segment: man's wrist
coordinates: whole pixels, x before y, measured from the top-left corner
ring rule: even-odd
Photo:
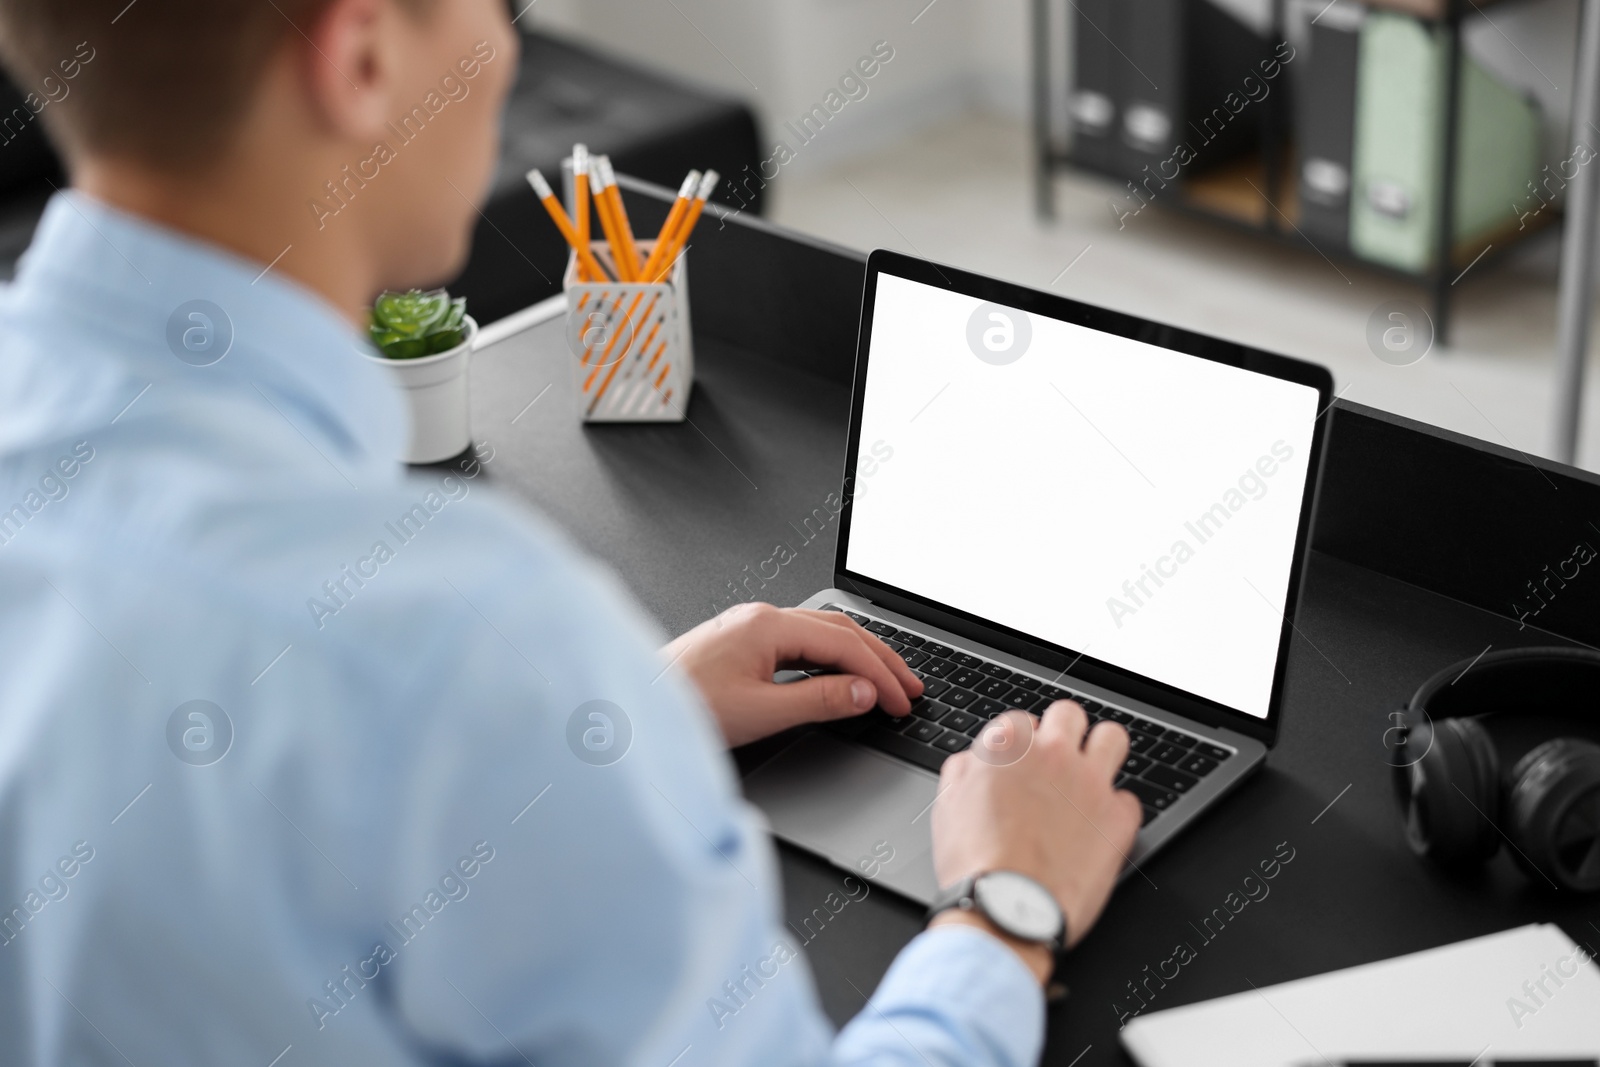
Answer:
[[[928,924],[930,929],[950,925],[963,925],[983,930],[1013,950],[1043,988],[1049,981],[1054,969],[1054,956],[1050,949],[1041,943],[1022,940],[1005,933],[979,911],[966,909],[951,908],[936,915]]]

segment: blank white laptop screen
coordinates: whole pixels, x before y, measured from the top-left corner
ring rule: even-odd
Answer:
[[[1259,718],[1268,716],[1319,398],[1313,388],[882,274],[877,279],[845,569]]]

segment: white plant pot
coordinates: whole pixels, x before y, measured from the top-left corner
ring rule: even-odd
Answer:
[[[410,464],[432,463],[455,457],[471,445],[469,389],[470,359],[478,333],[478,326],[472,316],[466,316],[467,336],[462,344],[446,352],[410,360],[396,360],[378,356],[366,356],[385,367],[406,395],[410,418],[410,435],[403,461]]]

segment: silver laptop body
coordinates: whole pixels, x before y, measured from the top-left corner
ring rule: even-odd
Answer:
[[[1320,367],[879,250],[868,264],[834,586],[813,595],[802,607],[844,611],[888,642],[929,685],[910,717],[895,721],[879,710],[846,722],[809,729],[744,777],[744,789],[779,838],[916,901],[930,904],[939,888],[932,863],[931,819],[942,760],[969,746],[990,717],[1009,706],[1040,713],[1053,699],[1075,698],[1095,721],[1116,720],[1130,730],[1131,752],[1117,783],[1141,797],[1145,819],[1122,875],[1133,876],[1149,857],[1262,765],[1276,736],[1288,649],[1308,540],[1332,381]],[[1282,595],[1281,624],[1258,629],[1264,643],[1276,635],[1277,647],[1257,650],[1258,671],[1270,671],[1270,695],[1252,715],[1073,648],[856,569],[851,550],[851,520],[864,521],[863,418],[875,346],[895,327],[877,301],[891,289],[934,301],[964,301],[952,307],[982,325],[986,308],[1030,322],[1036,360],[1072,357],[1070,343],[1058,354],[1042,342],[1067,329],[1112,353],[1127,344],[1130,358],[1172,358],[1148,346],[1215,364],[1193,368],[1198,375],[1253,374],[1278,379],[1298,413],[1292,427],[1312,409],[1303,440],[1279,441],[1305,468],[1296,514],[1276,513],[1272,534],[1278,555],[1287,559],[1287,582],[1255,581]],[[907,546],[924,544],[930,528],[924,519],[903,523]],[[1057,460],[1041,454],[1037,471],[1017,470],[1016,479],[1048,478]],[[1223,378],[1219,398],[1250,391],[1255,380]],[[1073,398],[1051,382],[1063,398],[1063,419],[1094,399],[1086,393]],[[983,361],[980,336],[969,329],[963,342]],[[1098,521],[1094,501],[1078,502],[1083,521]],[[1098,611],[1100,606],[1064,604],[1061,611]],[[976,561],[950,559],[948,567],[984,566]],[[815,670],[781,674],[779,680],[796,680]],[[1168,558],[1162,573],[1182,570]],[[1164,593],[1182,608],[1179,593]]]

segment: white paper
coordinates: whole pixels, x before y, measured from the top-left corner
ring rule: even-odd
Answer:
[[[1355,1058],[1448,1057],[1492,1062],[1498,1055],[1600,1057],[1600,970],[1592,960],[1593,938],[1580,947],[1555,925],[1536,924],[1372,964],[1137,1017],[1121,1031],[1124,1047],[1144,1067],[1285,1067]]]

